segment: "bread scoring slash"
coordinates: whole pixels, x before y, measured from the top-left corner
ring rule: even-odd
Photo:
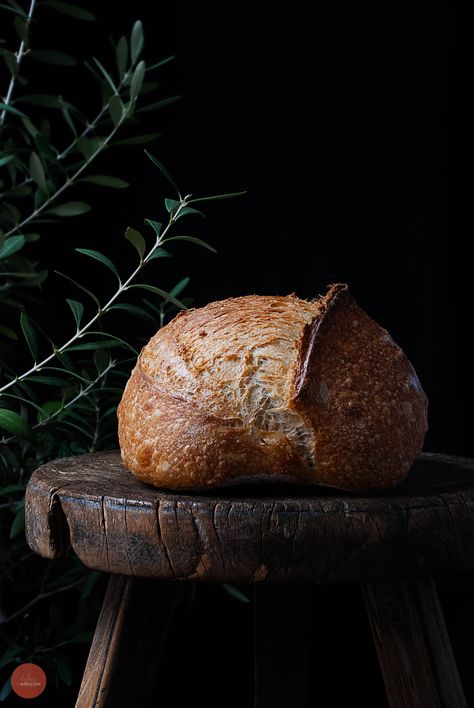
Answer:
[[[357,305],[345,284],[334,284],[325,296],[310,302],[294,296],[244,296],[211,303],[202,308],[183,311],[155,335],[143,349],[128,382],[118,409],[120,447],[123,461],[138,479],[156,486],[174,489],[199,489],[252,481],[288,481],[305,484],[319,484],[356,492],[390,488],[403,480],[422,447],[427,428],[427,399],[411,363],[392,338]]]

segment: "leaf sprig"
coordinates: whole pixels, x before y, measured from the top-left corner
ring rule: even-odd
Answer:
[[[38,5],[32,0],[28,14],[24,13],[16,0],[6,0],[2,7],[13,12],[16,31],[22,40],[15,54],[0,43],[0,53],[10,73],[10,82],[5,96],[0,98],[0,304],[18,308],[22,306],[18,298],[29,299],[32,287],[39,285],[47,276],[47,270],[38,270],[36,265],[22,256],[25,246],[39,238],[44,224],[50,224],[64,218],[79,216],[91,210],[91,205],[81,199],[62,200],[66,194],[86,183],[104,188],[122,189],[128,187],[128,182],[119,177],[105,174],[92,174],[90,169],[98,157],[112,146],[143,144],[155,140],[160,133],[121,135],[126,125],[141,112],[158,110],[178,100],[180,96],[171,96],[144,104],[140,99],[159,84],[147,81],[147,77],[175,58],[169,57],[148,66],[142,57],[145,41],[141,20],[134,22],[129,39],[122,35],[114,47],[114,69],[108,69],[95,57],[84,66],[92,75],[92,81],[97,83],[101,98],[101,107],[91,118],[61,94],[25,93],[16,90],[18,82],[25,83],[21,73],[31,59],[68,67],[77,63],[59,52],[35,49],[31,34],[33,14]],[[41,7],[84,21],[94,19],[90,12],[74,5],[50,0],[41,3]],[[72,140],[62,147],[57,146],[52,136],[62,132],[60,122],[72,133]],[[3,326],[0,330],[0,336],[11,336],[11,331]],[[42,122],[37,119],[38,108],[41,109]]]
[[[94,110],[75,104],[68,94],[72,81],[46,94],[38,82],[44,72],[27,75],[33,61],[48,66],[51,79],[57,67],[63,72],[81,72],[75,57],[41,45],[41,26],[48,13],[62,13],[62,29],[95,19],[90,11],[75,4],[81,0],[1,0],[0,29],[10,20],[18,38],[14,49],[0,37],[0,57],[8,71],[6,87],[0,87],[0,563],[0,584],[5,590],[0,608],[0,655],[1,668],[7,669],[26,660],[36,660],[49,671],[53,681],[70,685],[75,668],[69,662],[68,645],[90,640],[102,595],[94,590],[106,581],[100,574],[88,572],[73,556],[46,562],[28,550],[24,541],[25,509],[24,490],[31,470],[50,459],[117,447],[116,407],[138,352],[133,344],[144,341],[177,310],[193,302],[185,293],[190,279],[184,276],[171,290],[154,283],[154,264],[172,255],[168,249],[179,239],[214,251],[211,245],[175,225],[180,219],[199,216],[202,202],[227,196],[203,197],[183,196],[172,177],[155,156],[147,154],[174,189],[173,197],[165,199],[163,225],[154,219],[145,219],[145,231],[129,226],[124,235],[135,251],[133,265],[118,268],[112,256],[92,248],[75,248],[78,259],[88,259],[91,267],[105,270],[116,280],[108,297],[98,297],[91,282],[80,283],[67,275],[63,276],[75,289],[64,305],[71,319],[70,332],[59,346],[55,321],[48,322],[48,333],[36,318],[37,306],[45,302],[40,286],[48,274],[31,256],[30,244],[40,239],[51,224],[87,213],[94,203],[81,190],[124,189],[129,183],[104,168],[94,169],[96,159],[105,152],[126,145],[147,145],[160,134],[140,131],[140,116],[173,103],[179,96],[154,96],[158,85],[152,74],[173,59],[169,56],[153,64],[145,54],[145,40],[142,23],[136,20],[129,35],[120,37],[113,47],[114,58],[94,57],[84,64],[91,86],[86,95],[100,94]],[[123,316],[137,318],[134,341],[120,329]],[[20,350],[33,362],[17,375]],[[8,697],[12,685],[9,678],[0,688],[0,703]]]
[[[187,306],[178,297],[179,292],[177,288],[168,292],[157,286],[144,282],[137,282],[137,278],[151,261],[166,254],[165,245],[177,241],[187,241],[215,252],[215,249],[206,242],[196,237],[185,234],[170,236],[170,231],[179,219],[199,213],[190,205],[192,204],[239,196],[245,193],[241,192],[195,198],[190,194],[182,196],[170,174],[157,158],[145,150],[146,155],[158,168],[176,190],[178,199],[165,198],[165,208],[168,213],[168,221],[164,229],[160,223],[150,219],[145,219],[145,223],[150,226],[154,234],[154,243],[147,249],[147,239],[137,230],[129,227],[125,233],[125,237],[133,246],[138,256],[138,263],[125,278],[121,277],[118,269],[110,258],[97,250],[77,248],[77,252],[98,262],[114,274],[117,280],[117,287],[105,303],[101,304],[94,294],[72,279],[67,278],[92,297],[97,306],[95,313],[83,324],[84,305],[77,300],[67,299],[76,327],[75,332],[59,347],[54,346],[52,352],[38,361],[38,344],[35,329],[25,314],[21,314],[21,328],[34,362],[32,366],[21,374],[15,376],[0,388],[0,404],[2,396],[7,396],[9,391],[30,379],[40,372],[47,371],[55,360],[62,361],[62,357],[73,352],[103,349],[119,346],[130,349],[130,345],[117,337],[102,331],[97,332],[93,329],[109,311],[120,306],[116,302],[128,291],[139,290],[151,293],[159,298],[165,303],[170,303],[181,310]],[[25,429],[24,421],[20,424],[19,416],[12,419],[12,411],[0,408],[0,427],[23,438],[31,437],[32,430],[46,424],[46,419],[42,418],[31,428]],[[78,395],[48,417],[48,421],[58,417],[59,413],[70,407],[73,402],[90,391],[93,385],[103,379],[101,374],[94,382],[82,389]],[[133,314],[141,314],[140,310],[126,302],[120,305]],[[103,373],[113,368],[115,363],[110,361]],[[21,399],[25,404],[36,405],[32,400]],[[90,336],[101,337],[97,341],[88,339]],[[69,369],[62,369],[64,373],[70,374]],[[182,280],[180,290],[184,285]],[[19,399],[18,394],[14,398]]]

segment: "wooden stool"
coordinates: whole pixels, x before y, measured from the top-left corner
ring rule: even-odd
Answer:
[[[254,584],[255,590],[255,705],[259,708],[300,708],[305,705],[304,589],[306,585],[351,581],[361,585],[391,708],[462,708],[466,704],[432,576],[474,567],[474,461],[423,453],[405,482],[393,491],[379,495],[357,496],[319,488],[245,487],[186,494],[162,491],[138,482],[121,464],[118,451],[73,457],[49,463],[35,471],[27,488],[26,507],[27,540],[33,551],[51,559],[71,548],[87,567],[111,574],[76,705],[80,708],[149,705],[155,673],[165,642],[167,630],[186,580]],[[274,621],[277,606],[279,622]]]

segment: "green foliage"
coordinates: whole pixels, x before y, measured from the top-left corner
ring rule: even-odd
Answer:
[[[71,685],[74,677],[74,659],[81,644],[89,642],[104,587],[104,576],[87,571],[73,555],[49,562],[32,554],[24,542],[24,492],[31,471],[49,459],[116,447],[116,408],[138,349],[114,328],[114,316],[133,317],[143,323],[142,338],[146,339],[176,311],[191,301],[182,295],[190,280],[184,277],[169,292],[154,283],[157,262],[172,255],[164,246],[183,239],[212,250],[202,239],[172,233],[178,219],[196,215],[191,194],[183,198],[169,172],[154,155],[146,154],[174,189],[174,197],[163,202],[164,225],[146,218],[146,232],[128,226],[124,240],[112,250],[133,248],[133,261],[128,271],[121,273],[109,254],[79,245],[76,257],[88,261],[85,284],[59,272],[70,290],[64,304],[64,317],[69,319],[68,334],[65,338],[52,321],[47,332],[31,313],[45,301],[41,286],[49,272],[31,257],[31,244],[46,237],[51,225],[68,218],[77,218],[94,208],[94,198],[83,202],[80,190],[86,183],[90,193],[104,188],[125,189],[129,184],[119,176],[92,172],[94,160],[106,150],[145,144],[158,137],[137,131],[140,112],[160,109],[178,99],[173,97],[143,102],[153,83],[147,83],[148,75],[166,65],[170,57],[148,66],[143,55],[145,43],[142,22],[136,21],[128,38],[122,35],[112,49],[113,67],[95,57],[85,63],[93,95],[95,87],[101,106],[92,116],[85,107],[75,105],[67,95],[43,92],[27,81],[29,61],[47,63],[52,76],[56,67],[69,72],[77,60],[54,49],[37,48],[42,22],[50,22],[54,13],[61,13],[64,28],[95,19],[91,13],[80,6],[56,0],[31,0],[24,7],[15,0],[8,0],[0,6],[0,27],[10,23],[21,45],[15,49],[0,40],[0,52],[7,74],[6,86],[0,90],[0,611],[0,702],[9,696],[11,671],[20,661],[37,661],[58,684]],[[106,276],[110,294],[104,298],[94,292],[94,274]],[[60,145],[55,136],[67,134],[70,142]],[[133,125],[133,133],[126,134],[127,125]],[[23,371],[18,369],[21,361],[27,362]]]
[[[101,106],[95,114],[90,115],[60,91],[56,95],[38,92],[28,83],[28,92],[24,90],[30,61],[44,62],[68,69],[76,64],[75,59],[55,50],[36,48],[39,20],[51,21],[50,14],[58,12],[77,21],[91,21],[94,15],[78,6],[56,1],[30,2],[28,11],[13,0],[2,5],[5,16],[3,24],[8,23],[8,12],[22,43],[16,52],[8,49],[5,42],[0,45],[0,54],[8,72],[6,92],[0,102],[0,305],[19,309],[31,296],[31,288],[42,283],[47,274],[24,255],[24,247],[42,230],[46,217],[49,224],[66,217],[75,217],[92,210],[89,203],[76,199],[64,200],[64,195],[75,192],[84,183],[109,188],[126,188],[128,183],[116,175],[88,174],[95,160],[109,148],[130,144],[141,144],[154,140],[158,134],[134,134],[127,137],[122,134],[138,110],[156,110],[180,98],[175,96],[145,103],[142,99],[145,89],[144,79],[168,62],[168,58],[148,67],[143,57],[144,35],[142,23],[138,20],[133,26],[129,40],[123,35],[113,48],[111,68],[95,57],[85,63],[85,70],[90,72],[91,96],[96,90]],[[54,136],[63,135],[66,130],[71,136],[69,142],[59,146]],[[0,333],[0,342],[9,335],[2,329]]]
[[[137,250],[137,263],[123,279],[109,257],[95,250],[78,248],[78,252],[106,267],[117,279],[116,288],[104,304],[90,291],[81,286],[97,304],[95,312],[85,316],[88,306],[78,300],[67,299],[73,322],[72,336],[60,346],[52,346],[51,352],[38,356],[38,332],[24,311],[20,316],[20,325],[34,364],[21,374],[13,373],[5,366],[7,382],[0,386],[0,428],[6,433],[0,440],[0,496],[8,501],[0,503],[0,510],[7,511],[12,519],[0,531],[16,544],[0,555],[0,561],[7,577],[9,564],[13,558],[12,586],[23,588],[19,595],[25,597],[21,606],[6,615],[0,608],[0,639],[7,638],[7,645],[20,636],[14,653],[7,651],[3,658],[5,668],[18,661],[37,660],[44,666],[50,666],[67,687],[72,683],[71,667],[63,647],[90,638],[91,627],[89,614],[80,624],[68,629],[60,627],[60,611],[54,600],[48,603],[57,637],[50,637],[49,625],[42,625],[45,608],[42,600],[64,592],[91,592],[91,577],[74,557],[55,566],[60,574],[51,569],[53,564],[28,555],[23,541],[24,517],[24,488],[29,472],[47,459],[109,448],[116,445],[116,408],[137,351],[129,342],[106,330],[107,315],[115,310],[121,310],[148,321],[148,335],[177,308],[185,308],[186,304],[179,298],[190,281],[187,277],[179,281],[170,292],[143,280],[145,268],[157,258],[169,255],[162,246],[178,239],[190,240],[207,248],[212,248],[201,239],[185,236],[169,236],[170,232],[192,199],[184,196],[172,209],[164,229],[156,222],[145,221],[152,226],[152,240],[129,227],[124,234]],[[21,622],[38,611],[34,638],[22,641]],[[32,565],[44,568],[44,575],[32,580],[25,588],[23,582],[28,564],[23,560],[30,557]],[[140,305],[122,299],[136,291],[149,293],[154,299],[143,298]],[[77,601],[79,609],[85,598],[83,594]],[[23,563],[17,559],[22,552]],[[15,630],[9,635],[10,625]]]

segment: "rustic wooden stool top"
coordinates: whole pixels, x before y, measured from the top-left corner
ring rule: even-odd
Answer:
[[[361,583],[391,706],[461,707],[466,706],[433,582],[415,579],[474,567],[474,461],[426,453],[421,455],[405,481],[391,492],[360,496],[317,487],[238,487],[202,492],[179,493],[156,489],[137,481],[122,465],[118,451],[69,458],[52,462],[38,469],[31,478],[26,495],[26,527],[29,546],[42,556],[52,558],[71,548],[87,567],[119,575],[112,577],[81,688],[77,706],[128,705],[123,680],[117,690],[117,666],[128,666],[126,659],[115,659],[126,651],[118,635],[111,649],[110,626],[127,636],[128,655],[132,644],[123,607],[139,606],[149,625],[151,615],[142,611],[150,591],[150,583],[138,578],[252,583],[264,593],[275,584],[290,584],[301,594],[304,584],[349,581]],[[285,625],[280,606],[280,629],[271,628],[264,615],[271,610],[271,602],[260,603],[257,590],[256,606],[261,614],[256,622],[257,670],[256,706],[276,708],[284,705],[301,706],[305,701],[292,684],[291,695],[278,677],[291,671],[291,656],[286,657],[284,667],[268,636],[273,631],[293,632],[304,625],[292,616]],[[169,588],[181,583],[152,583],[155,606],[157,592],[168,593],[170,614],[176,603]],[[97,671],[99,653],[110,671]],[[419,666],[409,664],[416,654]]]
[[[53,558],[70,546],[87,567],[112,573],[145,577],[233,582],[318,582],[402,578],[466,569],[474,566],[474,462],[468,460],[424,453],[409,474],[408,479],[392,491],[370,496],[357,496],[317,487],[240,487],[188,494],[160,490],[137,481],[122,465],[118,451],[69,458],[46,464],[34,473],[27,489],[26,508],[28,544],[40,555]]]

